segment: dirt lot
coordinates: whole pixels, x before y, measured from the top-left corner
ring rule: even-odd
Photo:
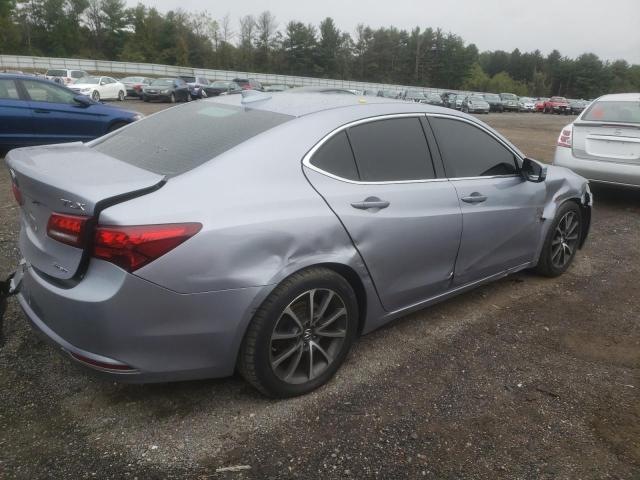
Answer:
[[[266,400],[237,378],[175,384],[132,386],[101,381],[74,366],[31,332],[15,301],[11,300],[0,339],[0,478],[309,478],[639,479],[640,475],[640,299],[637,286],[640,275],[640,192],[596,189],[592,234],[571,270],[561,278],[549,280],[524,272],[409,316],[361,339],[333,382],[311,395],[287,401]],[[483,117],[530,155],[549,162],[558,133],[568,118],[533,114],[497,114]],[[16,212],[6,173],[0,176],[0,274],[7,275],[18,258]],[[127,102],[127,106],[148,112],[161,106]],[[216,473],[216,469],[231,466],[250,467],[235,473]]]

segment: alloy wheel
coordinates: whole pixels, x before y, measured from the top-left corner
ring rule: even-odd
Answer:
[[[290,384],[300,384],[308,382],[318,377],[332,364],[338,355],[347,336],[349,318],[344,300],[333,290],[321,288],[306,291],[294,299],[284,310],[275,324],[270,341],[270,362],[272,370],[279,379]]]
[[[564,268],[571,260],[577,248],[579,240],[579,221],[576,212],[572,211],[568,211],[561,219],[558,223],[556,227],[551,245],[551,260],[554,267],[560,269]]]

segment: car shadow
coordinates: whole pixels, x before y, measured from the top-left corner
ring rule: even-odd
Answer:
[[[640,211],[640,189],[618,187],[596,184],[591,183],[590,187],[594,197],[594,208],[599,208],[599,206],[605,206],[613,208],[617,208],[632,209],[636,211]]]

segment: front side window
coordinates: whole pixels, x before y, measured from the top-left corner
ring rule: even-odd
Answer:
[[[428,120],[432,127],[444,162],[445,172],[448,178],[458,178],[503,175],[512,175],[517,173],[516,162],[514,154],[492,136],[479,128],[462,121],[437,117],[433,117]]]
[[[310,162],[313,165],[324,171],[340,177],[351,180],[358,180],[359,178],[354,157],[345,131],[342,131],[332,137],[321,146],[316,152]]]
[[[361,180],[366,181],[398,181],[432,179],[435,174],[425,135],[418,117],[408,117],[374,121],[352,127],[347,130],[352,146]]]
[[[32,101],[37,101],[66,104],[76,104],[74,99],[75,93],[64,88],[59,87],[52,83],[24,79],[21,80]]]
[[[10,79],[0,79],[0,99],[5,99],[18,100],[20,99],[18,91],[14,80]]]

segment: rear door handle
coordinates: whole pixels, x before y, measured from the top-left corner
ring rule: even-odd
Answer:
[[[465,197],[462,197],[462,201],[473,204],[477,203],[481,203],[487,200],[489,198],[486,196],[482,195],[478,192],[474,192],[470,195]]]
[[[383,209],[389,207],[390,202],[382,200],[376,197],[367,197],[364,201],[351,203],[352,207],[358,209],[364,210],[371,209],[379,209],[377,210]]]

